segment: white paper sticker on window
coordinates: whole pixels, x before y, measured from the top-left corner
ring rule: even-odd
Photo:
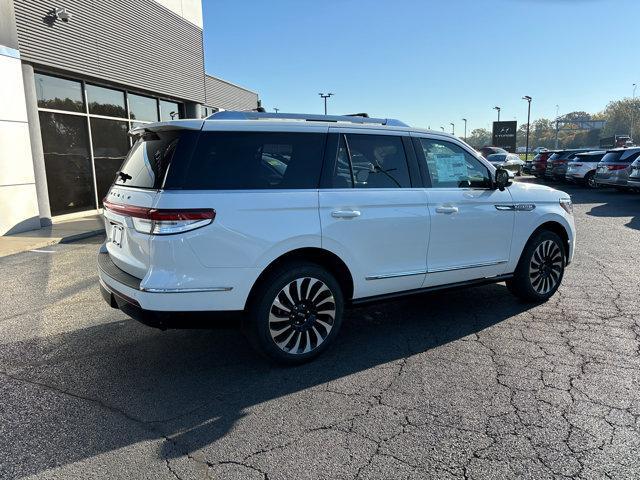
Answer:
[[[464,154],[445,155],[440,154],[435,155],[437,176],[439,182],[454,182],[467,178],[467,167]]]

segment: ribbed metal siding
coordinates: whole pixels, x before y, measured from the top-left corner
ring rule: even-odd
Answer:
[[[23,60],[95,77],[179,99],[203,103],[205,99],[202,30],[171,12],[152,0],[67,0],[57,3],[46,0],[15,0],[16,19],[21,55]],[[63,6],[73,15],[68,23],[57,20],[51,27],[43,20],[54,5]]]
[[[205,78],[206,92],[206,105],[212,107],[223,108],[227,110],[249,110],[257,108],[258,94],[206,74]]]

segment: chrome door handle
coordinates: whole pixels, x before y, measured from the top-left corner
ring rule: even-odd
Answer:
[[[353,218],[361,216],[361,212],[356,210],[334,210],[336,211],[332,211],[331,216],[335,218]]]
[[[440,207],[436,207],[435,211],[438,213],[443,213],[447,214],[456,213],[459,211],[458,207],[452,206],[438,206]]]

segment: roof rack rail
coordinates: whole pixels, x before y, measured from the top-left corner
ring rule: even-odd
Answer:
[[[389,126],[409,127],[403,121],[392,119],[370,118],[358,115],[323,115],[309,114],[287,113],[277,113],[249,111],[232,111],[226,110],[214,113],[206,118],[208,120],[294,120],[312,122],[339,122],[363,124],[375,124]]]

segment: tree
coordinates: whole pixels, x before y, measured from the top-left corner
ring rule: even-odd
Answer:
[[[632,99],[627,98],[610,102],[602,113],[602,115],[607,122],[603,130],[603,136],[623,135],[627,135],[631,133],[631,125],[633,117],[634,129],[632,137],[636,140],[640,140],[640,98]]]
[[[467,138],[467,143],[472,146],[477,148],[485,146],[490,145],[492,140],[492,136],[491,132],[483,128],[478,128],[473,130]]]

